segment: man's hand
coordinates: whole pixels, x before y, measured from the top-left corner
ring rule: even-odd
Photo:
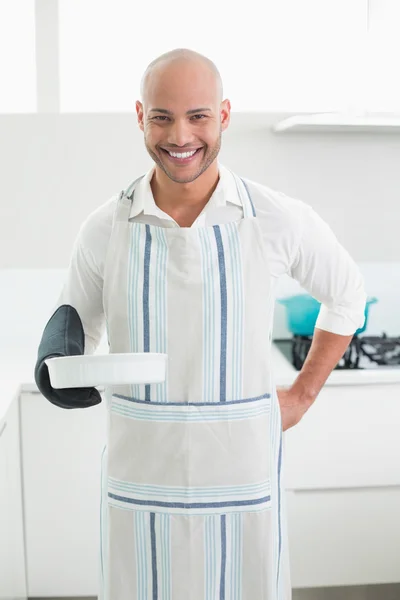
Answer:
[[[277,388],[277,394],[281,411],[282,427],[283,431],[285,431],[299,422],[309,407],[306,403],[302,402],[298,395],[289,388]]]
[[[335,367],[350,343],[353,335],[348,336],[335,334],[315,327],[312,343],[306,359],[301,370],[290,388],[276,388],[281,411],[283,431],[297,424],[316,399],[331,372]]]

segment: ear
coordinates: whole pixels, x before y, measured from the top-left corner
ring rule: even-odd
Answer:
[[[221,104],[220,112],[221,124],[222,131],[224,131],[229,125],[230,121],[230,117],[231,105],[229,99],[225,99]]]
[[[139,127],[143,132],[144,130],[144,109],[143,105],[140,101],[136,101],[136,110],[138,118],[138,123]]]

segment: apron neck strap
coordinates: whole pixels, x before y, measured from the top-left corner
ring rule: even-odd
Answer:
[[[243,218],[252,218],[256,217],[256,213],[254,205],[249,192],[248,186],[245,180],[235,174],[231,171],[232,175],[235,180],[237,191],[241,200],[243,209]]]

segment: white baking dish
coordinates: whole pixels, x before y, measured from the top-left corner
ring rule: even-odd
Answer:
[[[165,382],[167,355],[160,353],[117,353],[101,355],[82,355],[63,357],[55,357],[45,360],[49,371],[50,383],[54,389],[87,387],[141,383],[160,383]]]

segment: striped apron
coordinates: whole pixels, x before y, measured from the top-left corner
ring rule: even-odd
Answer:
[[[284,494],[282,482],[282,430],[280,410],[271,369],[272,311],[270,273],[262,234],[251,197],[252,183],[234,175],[243,206],[243,218],[232,223],[202,227],[163,228],[129,220],[137,180],[119,194],[105,266],[104,303],[110,352],[159,352],[168,354],[167,380],[162,384],[140,384],[113,386],[106,389],[108,432],[102,459],[100,578],[100,600],[290,600],[291,594]]]

